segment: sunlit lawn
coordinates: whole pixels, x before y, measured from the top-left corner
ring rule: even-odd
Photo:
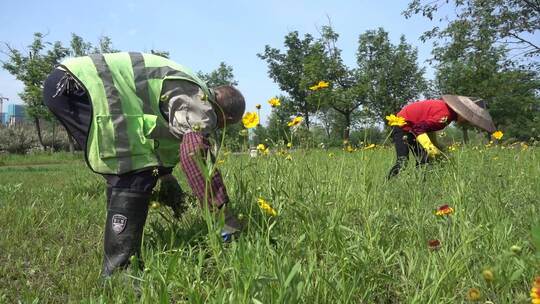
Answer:
[[[129,270],[104,283],[99,277],[101,264],[103,228],[105,217],[104,184],[102,178],[90,172],[80,158],[67,155],[13,157],[1,155],[0,180],[0,302],[49,303],[79,302],[214,303],[453,303],[468,302],[467,294],[478,289],[482,303],[488,300],[494,303],[530,303],[529,292],[534,278],[540,274],[540,259],[536,257],[531,237],[532,226],[540,222],[540,149],[531,147],[525,150],[496,147],[475,149],[468,147],[451,152],[451,161],[416,169],[413,163],[394,180],[386,181],[385,177],[394,160],[392,148],[377,148],[349,153],[339,150],[294,150],[290,161],[279,155],[249,158],[245,155],[220,155],[221,166],[231,199],[231,206],[243,219],[246,228],[238,241],[222,245],[219,236],[219,225],[190,201],[191,207],[178,222],[165,207],[151,210],[145,233],[143,252],[145,271]],[[264,198],[279,214],[275,218],[262,211],[257,203],[257,198]],[[436,216],[435,211],[440,205],[449,205],[454,212],[445,216]],[[174,171],[188,191],[182,172]],[[484,280],[484,270],[491,272],[493,279]],[[41,165],[32,166],[31,158]]]

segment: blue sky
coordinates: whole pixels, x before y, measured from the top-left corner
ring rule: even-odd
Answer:
[[[392,42],[397,43],[400,35],[404,34],[408,42],[417,47],[419,51],[420,64],[428,68],[427,76],[431,77],[432,72],[425,60],[430,57],[431,43],[422,43],[419,39],[420,34],[434,25],[420,17],[405,19],[401,14],[408,2],[404,0],[352,1],[255,1],[242,0],[220,1],[142,1],[129,0],[61,1],[57,0],[41,1],[4,1],[0,8],[0,42],[7,43],[20,50],[31,43],[34,32],[44,32],[48,41],[61,41],[67,45],[73,32],[95,44],[102,35],[111,36],[114,48],[126,51],[147,51],[154,49],[169,51],[172,59],[196,71],[208,72],[216,68],[222,60],[233,67],[235,77],[248,102],[248,110],[253,110],[256,103],[263,104],[263,117],[270,112],[266,100],[281,93],[277,85],[268,77],[266,64],[255,55],[263,51],[265,44],[282,49],[284,36],[292,30],[317,35],[317,29],[331,21],[334,28],[340,35],[339,46],[343,51],[343,58],[348,65],[354,66],[358,35],[368,30],[382,27],[389,32]],[[23,86],[5,71],[0,69],[0,95],[10,98],[10,102],[21,102],[17,95]],[[0,53],[0,60],[5,60],[5,55]]]

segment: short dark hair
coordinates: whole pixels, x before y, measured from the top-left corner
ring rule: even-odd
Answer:
[[[225,85],[214,88],[214,92],[216,93],[216,101],[217,105],[221,110],[226,118],[225,124],[233,124],[238,122],[241,120],[245,110],[245,100],[242,94],[239,90],[232,86],[228,85]]]

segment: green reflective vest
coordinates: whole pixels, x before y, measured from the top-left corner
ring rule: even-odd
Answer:
[[[164,80],[177,79],[193,82],[200,87],[207,96],[214,100],[213,92],[209,90],[204,82],[188,69],[168,59],[150,54],[121,52],[123,53],[99,54],[69,59],[60,65],[85,88],[91,101],[93,113],[87,141],[86,158],[88,164],[93,171],[103,174],[121,174],[155,166],[174,167],[178,162],[178,140],[168,132],[168,123],[160,111],[160,102],[169,102],[167,97],[161,98],[161,91]]]

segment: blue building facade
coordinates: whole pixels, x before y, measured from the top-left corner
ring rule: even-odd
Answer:
[[[4,117],[0,117],[1,122],[2,124],[11,125],[21,123],[25,121],[26,119],[26,106],[22,105],[14,104],[10,104],[7,108],[7,112],[1,114]]]

